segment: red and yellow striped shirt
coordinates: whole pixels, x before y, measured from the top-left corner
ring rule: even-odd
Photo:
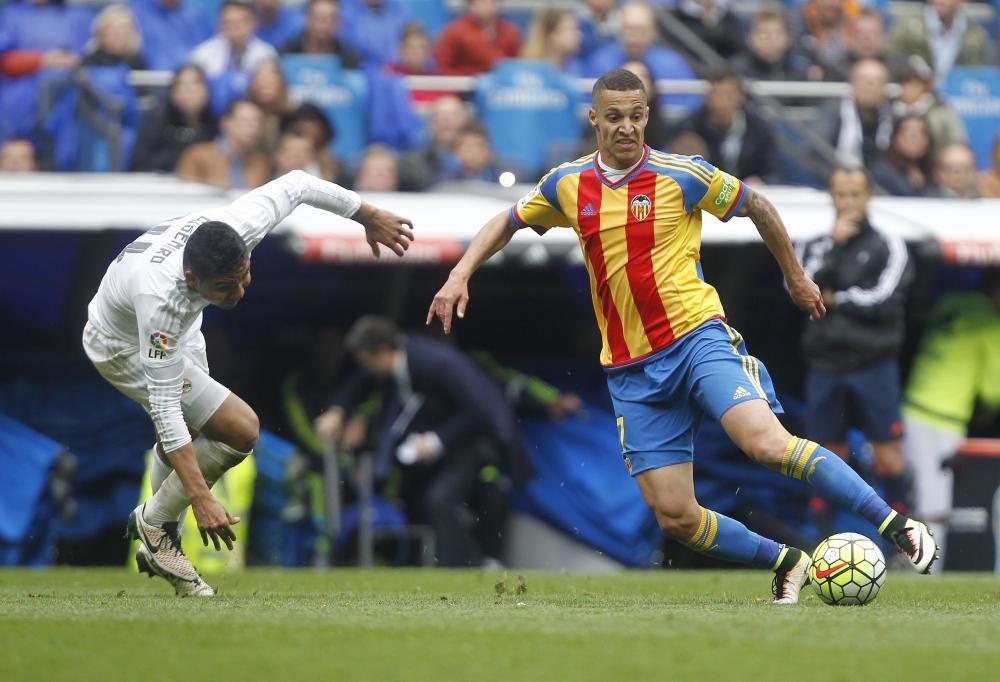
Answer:
[[[591,284],[593,305],[603,341],[601,363],[607,367],[622,366],[654,354],[710,319],[725,317],[716,289],[703,280],[700,266],[701,210],[706,210],[724,221],[732,217],[743,203],[746,191],[740,180],[712,166],[703,159],[659,152],[646,147],[640,164],[623,179],[613,183],[603,175],[595,153],[553,169],[509,211],[514,224],[541,232],[553,227],[572,227],[578,234]]]

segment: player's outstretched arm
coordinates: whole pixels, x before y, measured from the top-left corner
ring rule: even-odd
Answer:
[[[451,272],[447,281],[435,296],[430,306],[425,323],[429,326],[435,317],[440,318],[445,334],[450,333],[453,316],[457,307],[457,317],[463,318],[469,301],[468,282],[477,269],[493,255],[502,249],[512,238],[518,228],[512,221],[508,211],[504,211],[486,223],[473,239],[463,256]]]
[[[772,203],[759,193],[746,186],[747,195],[738,215],[751,219],[769,250],[783,272],[790,296],[794,303],[814,320],[822,319],[826,311],[819,288],[805,273],[795,254],[793,246],[782,220]]]

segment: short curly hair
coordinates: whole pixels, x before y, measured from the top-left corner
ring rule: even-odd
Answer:
[[[236,230],[226,223],[218,221],[209,221],[201,225],[192,233],[185,246],[183,256],[183,264],[185,271],[191,271],[198,279],[213,279],[233,275],[241,270],[249,257],[247,246]]]
[[[636,74],[626,69],[621,68],[609,71],[600,76],[595,83],[592,90],[592,98],[596,98],[599,93],[606,90],[617,91],[631,91],[638,90],[645,93],[645,87],[641,79]]]

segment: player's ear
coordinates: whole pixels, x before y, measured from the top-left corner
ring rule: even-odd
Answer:
[[[592,128],[597,128],[597,114],[596,110],[591,106],[588,111],[588,116],[589,122]]]
[[[189,270],[185,270],[184,274],[185,281],[191,290],[198,291],[198,278]]]

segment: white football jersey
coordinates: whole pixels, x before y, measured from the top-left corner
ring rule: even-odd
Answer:
[[[362,203],[356,193],[298,171],[293,171],[243,196],[227,207],[193,213],[158,224],[127,246],[110,265],[88,309],[88,321],[116,352],[138,352],[144,366],[150,395],[150,412],[163,444],[188,440],[180,408],[181,383],[181,348],[199,334],[203,310],[209,303],[187,285],[184,277],[183,250],[190,235],[204,222],[221,221],[233,227],[251,250],[302,202],[348,217],[353,216]]]

